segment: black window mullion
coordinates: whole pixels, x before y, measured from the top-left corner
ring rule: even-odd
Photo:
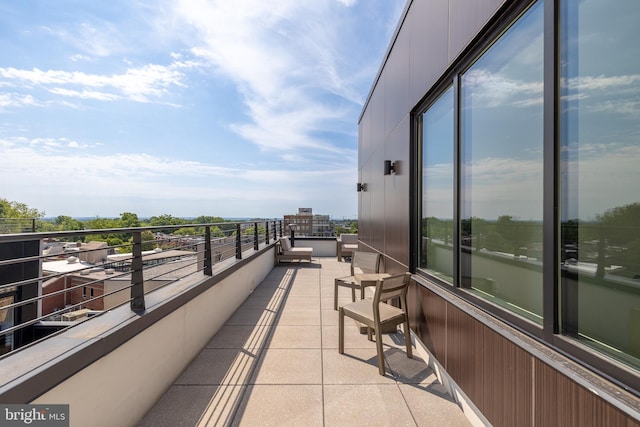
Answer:
[[[559,294],[558,290],[559,266],[559,211],[558,194],[559,190],[558,143],[558,107],[559,103],[558,92],[559,81],[558,66],[558,28],[557,21],[558,17],[556,0],[544,0],[544,112],[543,121],[544,131],[543,160],[544,164],[543,185],[543,329],[544,340],[553,341],[553,335],[559,333]]]
[[[454,156],[453,167],[454,179],[453,184],[454,192],[453,237],[453,261],[454,265],[453,274],[453,283],[456,288],[461,287],[460,264],[460,219],[461,181],[460,176],[461,154],[460,137],[461,133],[460,124],[460,74],[459,72],[454,75],[453,84],[454,103],[453,107],[454,121]]]

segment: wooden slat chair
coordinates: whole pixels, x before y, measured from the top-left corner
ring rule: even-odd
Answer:
[[[365,299],[343,306],[339,308],[339,353],[344,354],[344,320],[345,316],[353,319],[367,326],[368,340],[372,341],[372,331],[375,331],[379,373],[385,376],[385,365],[383,352],[381,332],[391,326],[404,325],[404,332],[407,357],[412,359],[412,349],[407,311],[406,293],[411,277],[410,273],[393,275],[377,281],[375,292],[373,299]],[[384,302],[397,297],[400,298],[400,307],[393,306]]]
[[[338,290],[340,286],[351,288],[352,294],[352,302],[356,301],[355,293],[356,289],[360,289],[361,293],[361,298],[364,298],[364,290],[356,280],[354,276],[357,274],[376,273],[380,273],[381,259],[380,253],[355,251],[352,254],[350,270],[350,276],[336,278],[334,282],[335,283],[334,298],[334,310],[338,310]]]

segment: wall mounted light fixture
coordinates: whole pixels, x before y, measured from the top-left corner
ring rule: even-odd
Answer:
[[[389,160],[385,160],[384,163],[384,175],[389,175],[393,173],[394,175],[396,172],[396,163]]]
[[[357,191],[360,192],[365,192],[367,189],[367,184],[365,183],[357,183]]]

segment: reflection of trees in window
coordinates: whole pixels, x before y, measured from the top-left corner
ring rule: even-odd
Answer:
[[[496,221],[491,221],[475,217],[461,220],[461,229],[463,245],[471,247],[475,250],[481,250],[511,254],[517,257],[523,256],[541,258],[541,248],[542,224],[537,221],[524,221],[515,219],[510,215],[500,215]]]
[[[640,278],[640,227],[637,222],[640,217],[640,201],[630,204],[612,208],[601,214],[596,215],[596,220],[592,222],[573,220],[567,221],[562,224],[562,237],[563,241],[562,256],[562,261],[572,263],[579,262],[596,264],[596,277],[603,277],[608,268],[610,273],[629,278]]]

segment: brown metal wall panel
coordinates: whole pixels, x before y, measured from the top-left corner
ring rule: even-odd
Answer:
[[[467,314],[447,303],[446,348],[446,370],[453,379],[465,392],[481,411],[484,406],[486,395],[484,388],[487,384],[484,377],[484,364],[485,350],[483,340],[483,329],[480,324]]]
[[[410,87],[409,104],[413,105],[417,104],[430,88],[439,78],[450,63],[448,53],[448,24],[449,0],[444,0],[412,1],[407,19],[404,25],[410,27],[410,44],[411,48],[410,57]]]
[[[410,193],[409,148],[408,141],[410,137],[410,119],[407,115],[404,120],[400,123],[388,138],[385,148],[384,160],[390,160],[396,164],[396,172],[388,176],[383,176],[383,162],[380,163],[380,173],[384,179],[385,190],[384,205],[385,214],[384,253],[404,265],[405,272],[409,264],[409,230],[410,212],[409,197]]]
[[[487,22],[491,16],[495,13],[504,2],[501,0],[477,0],[473,1],[463,0],[449,0],[449,62],[453,61]]]
[[[395,41],[384,68],[385,114],[385,136],[391,134],[407,114],[411,107],[409,104],[409,95],[410,69],[409,65],[410,45],[409,29],[404,27],[400,31]]]
[[[592,392],[583,387],[540,360],[535,359],[534,363],[535,379],[535,398],[534,425],[541,427],[553,425],[589,427],[603,426],[612,427],[640,427],[640,421],[631,418]]]
[[[371,139],[370,152],[362,168],[368,172],[367,192],[370,202],[369,212],[364,219],[366,234],[363,238],[363,242],[378,252],[384,252],[384,209],[385,201],[383,169],[385,137],[384,122],[384,105],[385,101],[384,88],[384,69],[372,96],[369,106],[371,113]]]
[[[531,425],[532,379],[532,356],[491,329],[483,326],[484,331],[483,336],[484,362],[484,381],[483,394],[490,397],[484,398],[483,415],[495,426],[522,426]]]
[[[411,285],[415,288],[414,292],[411,296],[416,299],[411,301],[409,305],[413,304],[413,310],[410,309],[410,313],[414,322],[411,326],[414,330],[422,342],[426,345],[429,350],[443,365],[446,370],[446,338],[447,316],[447,305],[445,301],[423,287],[415,284]]]
[[[366,110],[363,115],[358,125],[359,132],[358,137],[358,168],[361,168],[371,155],[372,147],[372,131],[371,129],[372,125],[371,110]]]

